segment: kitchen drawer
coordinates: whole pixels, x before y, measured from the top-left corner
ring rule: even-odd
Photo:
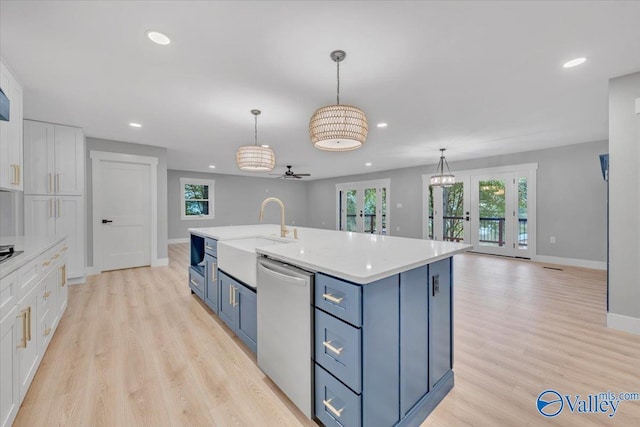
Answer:
[[[18,303],[18,275],[15,271],[1,279],[0,280],[0,320]]]
[[[328,373],[323,368],[316,364],[315,367],[315,407],[316,417],[326,426],[346,427],[361,426],[361,396],[354,393]]]
[[[209,238],[205,238],[205,252],[210,255],[216,257],[217,257],[217,240]]]
[[[357,393],[361,393],[361,359],[361,329],[356,328],[322,311],[315,309],[315,361]]]
[[[315,306],[336,316],[355,326],[361,326],[361,303],[361,287],[317,272],[315,287]]]
[[[200,275],[194,267],[190,267],[189,272],[189,285],[192,290],[202,299],[204,298],[204,291],[205,281],[204,276]]]
[[[18,269],[18,282],[19,286],[18,291],[18,299],[19,301],[35,286],[38,281],[40,274],[47,265],[43,262],[47,260],[42,255],[27,263]]]
[[[52,312],[50,309],[45,311],[41,316],[40,312],[38,307],[37,313],[39,318],[37,327],[36,328],[36,333],[40,334],[35,340],[38,344],[39,348],[39,352],[42,356],[46,350],[53,335],[52,320]]]

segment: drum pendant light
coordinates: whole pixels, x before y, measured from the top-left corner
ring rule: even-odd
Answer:
[[[251,112],[255,118],[255,130],[254,134],[255,138],[255,145],[249,145],[240,147],[236,154],[236,159],[238,167],[242,170],[256,172],[267,172],[273,170],[275,163],[275,154],[270,148],[262,146],[258,146],[257,139],[257,116],[262,113],[260,110],[251,110]]]
[[[447,187],[452,186],[455,182],[455,177],[450,171],[448,163],[445,158],[444,151],[447,149],[441,148],[441,156],[438,165],[436,169],[436,174],[430,177],[430,186],[438,186]],[[447,170],[445,174],[445,170],[444,172],[445,165]]]
[[[360,148],[366,140],[368,131],[368,125],[365,113],[355,106],[340,104],[339,94],[340,90],[340,83],[339,64],[346,56],[345,51],[337,50],[332,52],[330,56],[337,66],[337,103],[319,108],[310,119],[309,130],[311,141],[316,148],[327,151],[348,151]]]

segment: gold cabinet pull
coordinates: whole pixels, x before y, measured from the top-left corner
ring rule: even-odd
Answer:
[[[328,341],[323,341],[323,345],[328,349],[334,353],[338,355],[340,355],[343,349],[343,347],[337,348],[331,344],[333,342],[330,340]]]
[[[18,318],[22,317],[22,336],[21,343],[16,347],[19,348],[26,348],[27,344],[27,315],[28,311],[27,309],[23,309],[20,315],[16,316]]]
[[[58,253],[55,254],[51,257],[54,259],[58,259],[60,256],[60,254]]]
[[[323,400],[323,403],[327,409],[332,412],[335,416],[340,417],[341,415],[341,413],[344,409],[344,407],[338,410],[332,405],[331,404],[333,398],[327,400]]]
[[[232,307],[236,307],[238,304],[237,300],[236,291],[239,289],[236,287],[231,285],[232,299]]]
[[[51,331],[51,327],[49,327],[45,329],[43,334],[44,336],[48,336],[49,335]]]
[[[42,263],[45,267],[50,265],[52,263],[50,262],[52,261],[49,260],[45,261]]]
[[[211,250],[215,249],[214,248],[214,247],[207,245],[205,245],[205,248]]]
[[[30,305],[27,309],[27,341],[31,341],[32,336],[31,335],[31,307]]]
[[[46,291],[43,295],[44,298],[48,298],[50,296],[51,292],[52,291]]]
[[[21,173],[20,174],[21,168],[20,164],[16,165],[17,172],[16,177],[16,184],[19,185],[20,185],[20,181],[21,181],[20,177]]]
[[[50,173],[48,173],[48,193],[52,193],[52,174]]]
[[[343,301],[344,297],[338,298],[329,293],[323,293],[323,298],[337,304],[341,303]]]
[[[60,193],[60,173],[56,174],[56,192],[59,193]]]
[[[61,211],[60,204],[61,206],[60,199],[58,199],[56,200],[57,212],[57,217],[59,218],[61,215]]]
[[[65,286],[67,281],[66,272],[66,264],[64,264],[64,265],[60,267],[61,273],[61,281],[60,286],[63,287]]]
[[[194,286],[198,286],[198,284],[195,280],[191,279],[190,281]]]
[[[211,266],[211,271],[212,281],[216,281],[217,279],[217,273],[216,275],[217,269],[217,263],[212,263]]]

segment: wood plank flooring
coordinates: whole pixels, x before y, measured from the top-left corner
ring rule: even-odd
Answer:
[[[206,306],[190,294],[187,284],[188,244],[169,245],[170,266],[116,271],[90,277],[86,285],[70,286],[69,305],[16,419],[15,426],[285,426],[316,425],[301,414],[257,368],[254,356]],[[640,426],[640,402],[622,402],[613,418],[598,414],[572,414],[566,410],[554,419],[545,419],[536,411],[536,398],[541,391],[553,388],[564,394],[586,395],[610,390],[616,392],[640,392],[640,337],[605,328],[605,272],[566,267],[561,271],[543,269],[541,264],[480,255],[464,255],[455,257],[455,387],[422,426],[534,426],[543,425],[584,426],[599,425]]]

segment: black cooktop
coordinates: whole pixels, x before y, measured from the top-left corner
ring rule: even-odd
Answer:
[[[0,245],[0,263],[1,263],[21,254],[24,251],[15,251],[14,249],[14,245]]]

